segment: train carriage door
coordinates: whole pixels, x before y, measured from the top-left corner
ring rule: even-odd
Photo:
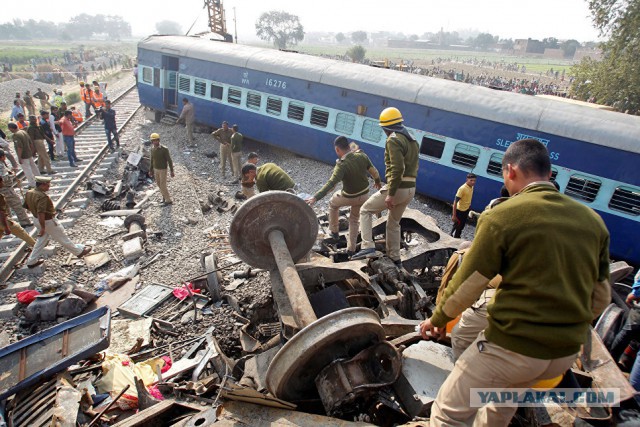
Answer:
[[[163,99],[165,107],[168,110],[177,111],[178,107],[177,102],[177,76],[179,64],[179,58],[170,56],[162,55]]]

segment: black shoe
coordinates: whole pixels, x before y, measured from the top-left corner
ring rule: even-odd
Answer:
[[[45,261],[45,260],[41,258],[34,263],[35,264],[27,265],[27,268],[32,269],[44,263]]]
[[[34,223],[29,221],[29,222],[20,223],[20,226],[24,228],[25,227],[29,227],[34,225]]]
[[[397,268],[399,269],[403,269],[402,261],[399,259],[400,260],[395,260],[393,261]]]

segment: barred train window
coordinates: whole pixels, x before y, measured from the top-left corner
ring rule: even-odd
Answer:
[[[601,181],[597,180],[597,179],[576,174],[571,176],[564,193],[569,196],[574,198],[583,200],[587,202],[593,202],[597,195],[601,185]]]
[[[292,102],[290,102],[289,105],[287,115],[288,118],[299,121],[302,121],[304,117],[304,112],[305,108],[304,105]]]
[[[169,72],[168,75],[168,87],[171,89],[175,89],[177,84],[177,74],[174,70],[174,72]]]
[[[242,94],[241,90],[233,88],[229,88],[228,93],[227,99],[228,103],[240,105],[241,104],[241,100]]]
[[[452,160],[452,163],[466,167],[472,169],[474,168],[476,164],[480,154],[480,149],[463,143],[458,143],[455,148]]]
[[[314,107],[311,111],[311,115],[310,124],[321,127],[326,127],[328,123],[328,119],[329,113],[328,111],[319,109]]]
[[[613,194],[609,204],[609,208],[627,213],[636,216],[640,215],[640,189],[629,187],[617,187]]]
[[[361,136],[363,138],[366,140],[378,143],[382,138],[383,133],[381,128],[378,123],[379,122],[369,119],[365,119],[362,129]]]
[[[191,92],[191,79],[188,77],[180,76],[179,79],[179,91],[182,92],[187,92],[187,93]]]
[[[142,70],[142,78],[143,82],[148,83],[152,83],[152,68],[144,67]]]
[[[214,99],[222,100],[223,98],[223,88],[224,87],[213,84],[211,84],[211,98]]]
[[[502,176],[502,160],[504,156],[502,153],[495,153],[491,155],[487,169],[487,173],[493,175]]]
[[[428,137],[427,135],[422,138],[420,149],[420,154],[439,159],[441,158],[445,147],[445,142],[443,141]]]
[[[282,106],[282,100],[278,98],[272,97],[268,97],[267,100],[267,113],[270,114],[275,115],[279,115],[281,114]]]
[[[251,109],[258,110],[259,110],[261,106],[261,95],[257,93],[250,92],[249,91],[247,95],[246,106]]]
[[[206,94],[206,82],[199,80],[196,79],[194,82],[194,94],[196,95],[205,96]]]
[[[552,167],[551,170],[551,174],[550,181],[553,182],[555,181],[558,174],[558,170],[556,168]]]
[[[335,129],[336,131],[347,134],[349,135],[353,133],[354,128],[355,124],[355,118],[353,115],[345,113],[338,113],[336,116]]]

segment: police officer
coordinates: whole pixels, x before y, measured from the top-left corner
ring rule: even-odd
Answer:
[[[353,258],[363,258],[376,252],[372,234],[372,215],[388,209],[386,225],[386,243],[387,255],[396,265],[401,266],[400,251],[400,221],[405,210],[415,193],[416,179],[418,171],[419,149],[418,143],[404,126],[402,116],[398,108],[388,107],[380,113],[379,123],[387,137],[385,148],[386,184],[383,188],[369,198],[362,206],[360,216],[362,240],[362,249]]]
[[[38,231],[36,242],[31,254],[27,261],[27,267],[33,268],[45,262],[40,256],[50,238],[62,245],[67,250],[78,257],[81,258],[90,253],[93,248],[80,244],[74,244],[66,234],[64,229],[55,218],[56,212],[52,201],[47,193],[50,187],[51,177],[36,176],[36,187],[28,191],[25,196],[25,207],[32,213],[36,220],[35,225]]]
[[[31,187],[35,187],[35,176],[39,174],[39,171],[33,158],[35,154],[35,148],[33,142],[25,130],[19,130],[16,123],[9,123],[8,126],[9,130],[13,133],[13,137],[14,147],[23,170],[28,182]]]
[[[360,208],[368,198],[369,188],[368,173],[373,177],[375,188],[380,189],[382,185],[378,171],[372,164],[369,158],[362,150],[352,151],[349,142],[345,136],[339,136],[334,141],[334,148],[338,158],[331,177],[327,183],[312,197],[306,200],[309,205],[313,205],[317,201],[321,199],[341,181],[342,185],[342,190],[334,193],[329,202],[329,228],[333,239],[339,239],[339,208],[350,205],[349,230],[347,252],[355,253],[359,224]]]
[[[233,132],[229,128],[227,120],[222,122],[222,127],[218,129],[211,134],[220,144],[220,170],[222,174],[222,178],[225,178],[226,174],[226,165],[228,161],[233,176],[233,168],[231,160],[231,137]]]
[[[160,144],[160,135],[156,133],[152,133],[149,138],[153,144],[151,152],[150,176],[155,178],[157,184],[163,197],[163,206],[167,206],[173,203],[169,194],[167,183],[167,169],[170,168],[170,175],[172,178],[175,176],[174,171],[173,164],[168,148]]]
[[[6,153],[4,150],[0,149],[0,181],[2,181],[2,185],[0,188],[0,193],[4,198],[5,202],[16,215],[21,226],[24,227],[33,225],[26,211],[22,205],[22,201],[18,195],[16,194],[13,186],[15,177],[11,170],[5,165]],[[6,211],[8,214],[8,207]]]
[[[12,234],[24,241],[32,248],[35,244],[35,240],[19,225],[10,218],[8,204],[2,192],[4,188],[4,180],[0,180],[0,229],[4,235],[8,235]]]
[[[232,172],[234,180],[235,179],[241,180],[241,162],[243,143],[243,136],[238,130],[239,128],[237,124],[232,125],[231,146]]]
[[[251,182],[255,181],[255,185],[260,192],[273,191],[292,191],[295,186],[294,182],[286,172],[274,163],[267,163],[262,166],[258,167],[251,163],[246,163],[242,168],[242,180],[245,182]]]

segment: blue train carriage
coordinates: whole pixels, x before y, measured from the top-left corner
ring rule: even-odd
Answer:
[[[417,185],[418,193],[450,202],[470,170],[478,175],[472,208],[480,212],[492,198],[497,197],[502,182],[501,163],[504,151],[512,141],[527,137],[537,138],[547,146],[553,166],[553,176],[564,193],[595,209],[604,219],[612,235],[612,257],[640,264],[640,255],[637,246],[640,239],[640,175],[637,170],[639,164],[640,118],[557,101],[492,90],[487,88],[299,54],[211,41],[194,37],[170,36],[151,36],[138,44],[139,73],[138,86],[141,103],[159,113],[178,114],[182,106],[181,99],[186,96],[195,105],[197,122],[218,127],[223,120],[240,124],[244,135],[333,165],[335,158],[331,143],[335,135],[343,135],[356,142],[369,154],[377,168],[384,171],[383,154],[385,137],[376,120],[380,111],[388,106],[400,108],[407,125],[420,143],[421,161]]]

